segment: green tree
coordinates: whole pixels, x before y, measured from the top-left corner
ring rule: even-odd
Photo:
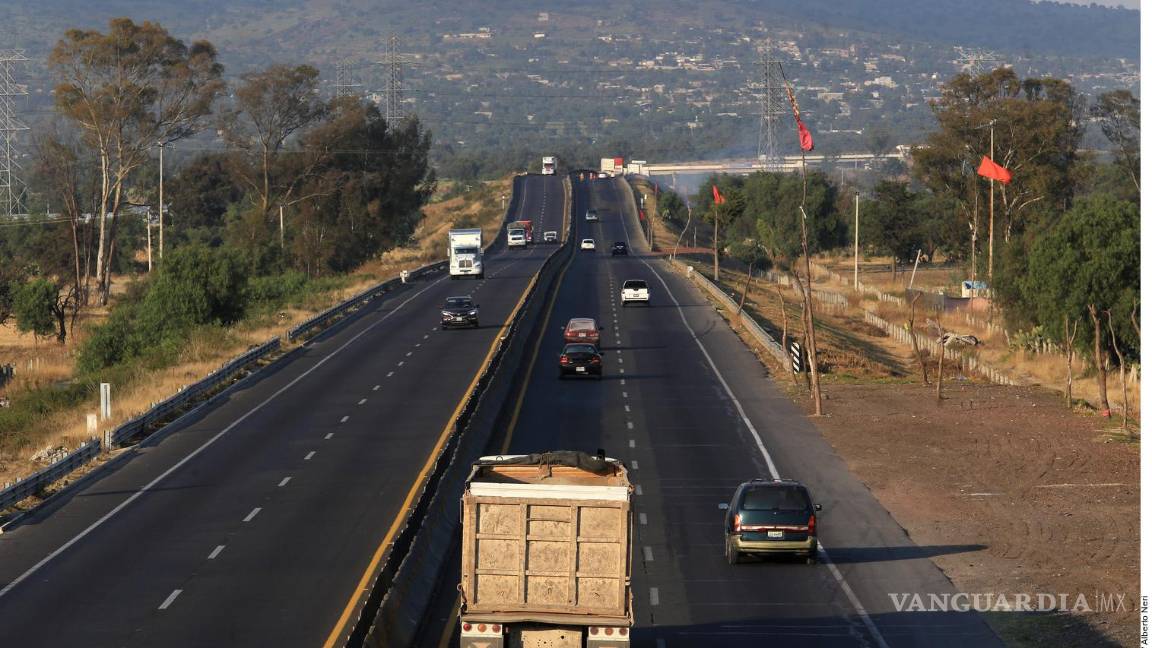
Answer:
[[[31,332],[39,336],[55,335],[59,343],[63,344],[67,337],[66,319],[67,309],[73,296],[71,293],[62,295],[60,286],[47,278],[39,277],[30,280],[12,289],[13,299],[13,311],[19,331]]]
[[[1116,90],[1099,95],[1091,111],[1092,116],[1099,120],[1103,132],[1110,142],[1115,146],[1117,162],[1127,173],[1134,186],[1139,192],[1140,156],[1140,101],[1128,90]]]
[[[916,195],[910,192],[907,184],[899,181],[884,180],[875,185],[873,198],[861,203],[861,236],[864,242],[892,259],[892,276],[894,280],[898,263],[914,260],[916,251],[923,246],[922,232]]]

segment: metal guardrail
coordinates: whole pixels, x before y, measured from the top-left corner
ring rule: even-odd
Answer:
[[[0,491],[0,510],[7,508],[27,498],[43,491],[45,487],[87,463],[101,452],[101,445],[99,439],[94,438],[85,442],[74,451],[62,457],[51,465],[35,473],[24,479],[20,480]]]

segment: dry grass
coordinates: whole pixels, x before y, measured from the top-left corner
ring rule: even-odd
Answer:
[[[410,270],[445,257],[447,230],[457,225],[480,226],[490,241],[501,227],[500,191],[509,189],[512,178],[506,178],[465,195],[427,206],[411,246],[391,250],[349,275],[350,280],[340,288],[307,300],[303,307],[285,307],[274,313],[260,313],[223,332],[216,328],[197,331],[190,338],[177,365],[153,371],[139,372],[126,387],[113,386],[113,418],[100,429],[110,429],[177,392],[180,388],[197,381],[253,345],[283,334],[286,329],[378,282],[398,276],[401,270]],[[14,363],[17,376],[2,391],[8,396],[68,381],[73,376],[74,350],[87,331],[107,317],[104,311],[85,314],[76,328],[77,339],[65,346],[15,331],[13,326],[0,326],[0,364]],[[61,448],[73,449],[92,435],[87,432],[86,415],[98,410],[98,399],[94,396],[91,403],[42,417],[23,435],[28,441],[19,450],[0,453],[0,484],[28,475],[43,466],[32,458],[46,449]],[[112,285],[126,286],[128,282],[118,281]]]

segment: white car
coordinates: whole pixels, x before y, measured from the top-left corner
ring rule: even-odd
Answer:
[[[585,251],[583,250],[595,251],[596,247],[594,239],[588,238],[581,240],[580,246],[580,250]]]
[[[602,171],[597,174],[597,178],[600,179],[604,179],[609,177],[607,173]]]
[[[630,279],[624,281],[622,286],[620,299],[622,308],[630,303],[642,303],[645,305],[649,305],[649,289],[646,281],[637,279]]]
[[[586,222],[598,222],[599,220],[598,211],[593,208],[587,210],[585,217]]]
[[[545,231],[543,234],[543,243],[554,243],[558,241],[558,233],[555,231]]]

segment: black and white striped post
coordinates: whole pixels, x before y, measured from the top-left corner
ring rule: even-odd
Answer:
[[[790,343],[789,348],[793,372],[797,374],[802,373],[806,370],[805,363],[805,354],[803,346],[799,343],[794,341]]]

